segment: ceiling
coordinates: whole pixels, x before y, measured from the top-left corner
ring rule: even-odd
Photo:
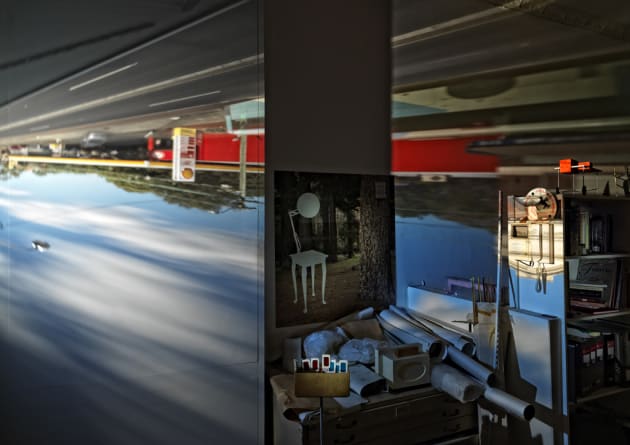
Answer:
[[[0,14],[0,145],[61,139],[65,141],[77,140],[89,131],[101,131],[123,138],[184,124],[219,128],[226,125],[226,116],[243,125],[261,125],[263,93],[260,14],[258,1],[178,0],[111,0],[107,2],[43,1],[13,3]],[[545,119],[607,119],[630,115],[625,97],[630,93],[630,70],[625,60],[630,54],[630,3],[625,0],[393,0],[393,50],[394,131],[408,132],[472,126],[522,123]],[[248,113],[243,113],[243,104],[250,104]]]

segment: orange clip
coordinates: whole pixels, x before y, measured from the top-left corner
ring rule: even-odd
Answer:
[[[560,174],[571,174],[580,172],[581,173],[595,172],[600,170],[595,169],[591,161],[583,161],[579,162],[570,158],[560,160],[558,169]]]
[[[569,174],[573,173],[573,166],[577,165],[577,161],[573,159],[567,158],[569,159],[564,159],[560,160],[559,167],[559,173],[562,174]]]

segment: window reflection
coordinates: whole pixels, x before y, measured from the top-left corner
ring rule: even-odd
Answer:
[[[16,175],[6,179],[0,192],[0,206],[10,214],[6,227],[12,234],[7,253],[12,272],[10,290],[12,301],[17,302],[12,311],[12,335],[19,342],[37,342],[45,354],[48,344],[64,356],[67,372],[81,374],[92,370],[84,368],[81,356],[96,352],[64,337],[62,332],[88,326],[102,345],[98,353],[103,357],[111,352],[106,367],[124,366],[127,371],[110,369],[115,372],[147,373],[162,369],[183,369],[197,366],[201,356],[217,364],[252,360],[256,353],[257,221],[262,202],[261,196],[240,196],[234,178],[221,173],[202,173],[197,187],[173,187],[163,174],[136,176],[113,171],[104,174],[90,169],[56,167],[49,169],[28,165]],[[240,352],[236,358],[231,340],[222,334],[239,326]],[[31,246],[33,238],[50,247],[36,256]],[[123,348],[134,360],[116,363],[117,348]],[[49,311],[45,318],[39,311]],[[172,352],[159,352],[166,347]]]

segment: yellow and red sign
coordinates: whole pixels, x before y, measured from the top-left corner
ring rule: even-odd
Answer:
[[[172,177],[173,181],[184,182],[195,182],[195,173],[197,146],[197,130],[193,128],[183,128],[179,127],[173,129],[173,150]]]

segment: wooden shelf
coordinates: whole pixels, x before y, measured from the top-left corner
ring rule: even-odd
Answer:
[[[618,310],[614,312],[610,312],[601,314],[586,315],[569,318],[566,319],[566,323],[570,325],[572,321],[584,321],[595,320],[603,318],[607,318],[630,314],[630,309],[624,309],[622,310]]]
[[[574,404],[578,405],[607,397],[625,392],[630,391],[630,387],[623,387],[615,386],[613,387],[606,387],[599,389],[595,391],[591,394],[587,396],[579,398],[577,400]]]
[[[630,257],[630,253],[609,253],[607,254],[593,254],[583,255],[565,256],[565,259],[611,259],[626,258]]]

